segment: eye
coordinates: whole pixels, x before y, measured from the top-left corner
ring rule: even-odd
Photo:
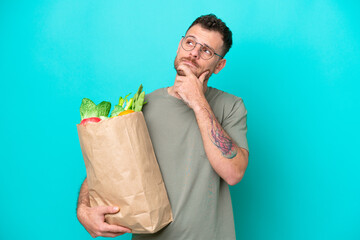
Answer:
[[[211,49],[205,46],[203,47],[202,48],[202,52],[207,55],[210,56],[212,56],[213,52]]]
[[[194,45],[194,41],[191,39],[187,39],[186,42],[187,45],[192,46]]]

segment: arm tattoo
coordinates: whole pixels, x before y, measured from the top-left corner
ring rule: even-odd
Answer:
[[[229,159],[230,159],[234,158],[237,154],[237,150],[236,150],[235,146],[230,138],[226,136],[226,135],[219,123],[217,121],[214,115],[213,115],[206,109],[209,115],[209,116],[211,123],[210,138],[212,142],[221,152],[223,156]]]

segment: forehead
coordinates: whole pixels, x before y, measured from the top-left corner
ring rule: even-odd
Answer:
[[[202,27],[198,24],[197,24],[193,26],[187,31],[186,36],[190,35],[196,38],[196,41],[207,45],[215,49],[215,50],[219,50],[222,48],[223,44],[222,36],[219,32],[215,31],[208,30]]]

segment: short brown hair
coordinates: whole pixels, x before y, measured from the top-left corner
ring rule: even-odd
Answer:
[[[223,49],[223,57],[228,52],[232,45],[232,33],[230,30],[222,20],[216,17],[217,16],[213,14],[209,14],[207,15],[203,15],[197,18],[191,25],[188,29],[187,31],[193,26],[197,24],[199,24],[204,28],[208,30],[216,31],[220,33],[222,35],[224,44]]]

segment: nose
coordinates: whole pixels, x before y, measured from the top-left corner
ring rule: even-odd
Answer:
[[[193,50],[190,51],[190,55],[197,59],[199,59],[200,55],[200,51],[201,45],[198,43],[197,42]]]

